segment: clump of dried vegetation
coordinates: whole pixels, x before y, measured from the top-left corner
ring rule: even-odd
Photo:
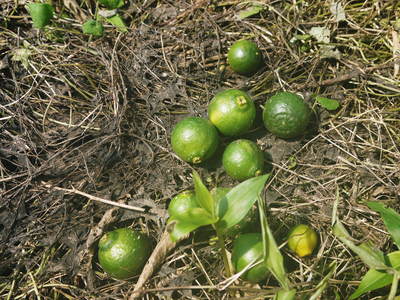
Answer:
[[[338,190],[341,220],[357,241],[371,241],[386,253],[395,250],[379,216],[363,204],[364,200],[378,200],[395,209],[400,210],[400,145],[399,26],[400,7],[397,1],[341,1],[346,17],[339,22],[328,1],[265,1],[259,13],[243,19],[236,17],[248,4],[238,1],[129,1],[121,12],[130,30],[122,34],[112,27],[106,27],[106,34],[100,38],[89,38],[80,32],[81,19],[94,13],[96,3],[89,1],[55,1],[57,17],[45,30],[34,30],[22,2],[7,0],[0,4],[0,299],[121,299],[131,294],[135,281],[115,281],[108,278],[97,265],[95,243],[103,231],[120,226],[128,226],[145,231],[157,241],[163,233],[167,217],[166,210],[169,199],[180,191],[191,188],[191,167],[176,158],[170,149],[169,134],[173,125],[187,115],[205,116],[208,102],[217,91],[227,87],[243,88],[251,94],[259,107],[276,91],[285,90],[301,93],[316,112],[313,128],[303,140],[283,141],[267,133],[259,122],[251,135],[265,151],[271,154],[274,170],[264,195],[268,209],[267,213],[278,242],[282,243],[288,228],[297,223],[307,221],[319,232],[321,242],[319,250],[313,257],[300,260],[282,248],[288,259],[287,268],[299,294],[313,289],[327,272],[330,262],[337,261],[337,267],[321,299],[348,298],[367,270],[366,266],[331,234],[332,207]],[[145,298],[223,299],[233,290],[241,290],[243,296],[265,295],[265,290],[277,284],[272,278],[264,285],[252,287],[239,283],[222,290],[219,284],[224,280],[217,252],[207,235],[200,232],[192,236],[167,256],[161,267],[147,282]],[[264,53],[265,67],[251,78],[238,76],[225,67],[225,54],[229,46],[240,37],[255,40]],[[211,186],[232,184],[217,159],[209,164],[196,168]],[[341,108],[329,112],[314,102],[314,94],[338,100]],[[315,26],[328,30],[329,47],[307,35]],[[129,209],[103,203],[103,199],[127,205]],[[378,291],[361,299],[380,299]]]

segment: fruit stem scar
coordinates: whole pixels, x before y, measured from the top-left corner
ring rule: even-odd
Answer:
[[[194,157],[192,160],[193,163],[196,164],[201,163],[201,158],[199,157]]]
[[[236,103],[240,106],[245,106],[247,104],[247,100],[246,99],[244,96],[239,96],[237,97],[236,98]]]

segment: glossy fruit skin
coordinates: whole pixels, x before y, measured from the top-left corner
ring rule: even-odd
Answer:
[[[248,179],[252,177],[261,175],[264,170],[264,154],[258,146],[257,144],[252,141],[245,139],[239,139],[230,143],[226,148],[223,154],[222,163],[223,161],[223,166],[227,174],[233,178],[242,181]]]
[[[262,235],[259,233],[247,233],[239,236],[234,242],[232,253],[232,263],[236,273],[237,273],[244,269],[247,265],[256,261],[263,257],[263,252]],[[264,263],[260,263],[247,271],[241,276],[241,278],[252,283],[256,283],[266,279],[269,273],[268,269]]]
[[[280,92],[268,99],[265,104],[263,114],[263,119],[265,127],[272,133],[278,137],[286,139],[298,137],[303,135],[310,121],[311,111],[308,105],[303,100],[301,97],[293,93],[287,92]]]
[[[189,117],[176,124],[171,134],[171,143],[173,151],[184,161],[195,164],[202,163],[213,155],[217,149],[219,144],[219,136],[216,127],[209,121],[203,118],[197,117]]]
[[[104,271],[108,273],[112,277],[118,279],[127,279],[139,274],[150,256],[152,249],[151,241],[146,235],[128,228],[121,228],[106,233],[100,240],[98,246],[98,260]]]
[[[173,218],[186,213],[192,208],[194,208],[199,207],[197,202],[196,200],[195,193],[192,191],[185,191],[175,196],[171,201],[168,207],[168,212],[170,217]]]
[[[318,238],[317,234],[310,226],[303,224],[299,224],[293,228],[289,234],[288,239],[288,247],[300,257],[304,257],[310,255],[311,255],[318,243]]]
[[[251,75],[257,71],[263,64],[263,60],[261,52],[257,45],[253,42],[248,40],[239,40],[232,45],[228,51],[227,59],[228,63],[233,70],[238,73],[242,75]]]
[[[247,132],[252,126],[256,115],[256,111],[254,102],[246,92],[236,89],[227,89],[216,94],[211,101],[208,107],[208,113],[209,119],[223,135],[230,136],[236,136]]]

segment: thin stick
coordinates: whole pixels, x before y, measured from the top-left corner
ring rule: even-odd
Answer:
[[[145,291],[143,287],[147,281],[161,264],[164,260],[168,253],[173,249],[174,249],[179,241],[175,242],[171,240],[169,232],[167,228],[162,235],[157,245],[153,251],[144,268],[138,280],[132,293],[129,298],[129,300],[134,300],[139,298]],[[181,240],[182,240],[189,236],[184,236]]]
[[[137,207],[120,203],[105,199],[94,196],[78,190],[73,187],[71,188],[73,189],[69,189],[53,186],[55,187],[48,185],[50,184],[43,184],[47,187],[53,188],[53,189],[75,194],[81,195],[88,198],[88,199],[96,201],[115,206],[135,211],[141,212],[145,212],[144,208]]]

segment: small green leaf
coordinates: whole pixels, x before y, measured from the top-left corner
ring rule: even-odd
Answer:
[[[242,10],[238,13],[238,19],[241,20],[254,15],[257,14],[265,8],[261,5],[254,5]]]
[[[87,34],[97,36],[102,36],[104,32],[104,28],[101,22],[91,19],[87,21],[82,25],[82,30],[84,34]]]
[[[105,19],[107,20],[107,21],[116,27],[119,31],[123,32],[127,32],[128,30],[123,20],[119,14],[117,14],[113,16]]]
[[[352,241],[350,235],[339,220],[338,218],[333,227],[333,234],[339,238],[345,245],[358,255],[363,262],[371,268],[380,269],[388,269],[384,261],[384,256],[382,252],[363,242],[360,246],[355,245]]]
[[[337,266],[336,262],[333,262],[330,267],[330,271],[329,272],[318,284],[316,288],[316,291],[312,294],[308,300],[314,300],[321,299],[322,292],[327,288],[329,281],[333,274],[336,270],[336,266]]]
[[[328,110],[336,110],[339,106],[340,105],[338,101],[336,100],[331,99],[323,97],[317,96],[316,96],[315,100],[323,107],[327,109]]]
[[[187,213],[179,215],[169,219],[169,223],[175,222],[173,229],[170,234],[172,240],[175,242],[179,240],[184,236],[188,234],[198,228],[206,225],[213,224],[218,220],[212,217],[205,209],[201,208],[191,208]]]
[[[271,230],[269,227],[265,211],[264,203],[263,199],[259,196],[258,203],[261,226],[263,237],[264,256],[264,260],[268,267],[271,272],[278,281],[283,289],[289,290],[290,283],[285,270],[283,259],[283,257],[277,245]],[[283,299],[282,297],[278,299]]]
[[[111,10],[114,9],[122,7],[125,3],[124,4],[124,0],[97,0],[98,2],[106,7]]]
[[[385,225],[390,233],[393,240],[399,249],[400,249],[400,216],[397,212],[390,208],[385,207],[382,203],[378,202],[367,202],[368,207],[373,210],[379,213],[380,213]]]
[[[239,184],[230,190],[217,204],[217,212],[220,220],[217,225],[220,230],[224,230],[229,228],[235,225],[241,221],[247,214],[257,199],[259,195],[263,189],[266,182],[270,175],[266,173],[266,175],[254,177],[247,180]]]
[[[54,12],[54,9],[52,5],[45,3],[28,3],[26,7],[32,19],[34,28],[40,28],[38,29],[45,27],[50,21],[53,16]]]
[[[195,190],[196,200],[199,206],[206,210],[212,217],[215,217],[215,206],[214,199],[211,194],[209,190],[207,188],[203,183],[199,175],[196,171],[193,171],[193,176],[192,174]]]
[[[370,269],[363,277],[360,284],[355,292],[350,296],[349,300],[355,299],[365,293],[387,286],[392,283],[393,275],[383,271],[379,271],[375,269]],[[394,251],[396,252],[389,253],[386,257],[387,264],[396,270],[400,270],[400,251]]]

